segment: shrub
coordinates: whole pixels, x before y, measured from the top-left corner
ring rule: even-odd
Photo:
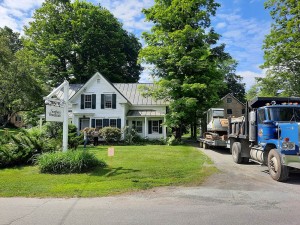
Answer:
[[[76,150],[79,144],[81,144],[83,140],[83,136],[82,134],[78,135],[77,132],[77,127],[75,125],[71,124],[69,124],[68,127],[68,142],[69,148]]]
[[[46,138],[40,130],[36,129],[31,129],[27,131],[23,130],[15,135],[10,134],[1,138],[0,143],[0,166],[1,168],[5,167],[9,167],[13,166],[20,165],[32,164],[35,160],[37,156],[45,152],[57,151],[60,147],[60,141],[56,139],[50,139]]]
[[[136,144],[143,143],[144,141],[144,139],[137,133],[135,129],[128,127],[127,126],[124,130],[125,136],[125,140],[124,138],[125,143],[130,145],[131,144]]]
[[[119,128],[111,127],[105,127],[100,130],[100,134],[104,139],[107,143],[109,143],[115,141],[120,141],[122,133],[120,129]]]
[[[173,135],[167,140],[167,144],[170,145],[178,145],[183,143],[177,139],[176,139],[174,135]]]
[[[70,151],[66,152],[58,152],[46,153],[38,157],[37,162],[41,173],[61,174],[72,173],[79,173],[86,172],[97,166],[103,167],[107,166],[105,162],[97,159],[94,155],[88,152],[84,151]]]

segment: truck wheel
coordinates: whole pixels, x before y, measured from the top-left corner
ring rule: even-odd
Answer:
[[[232,146],[232,153],[233,161],[238,164],[241,164],[243,160],[243,158],[241,156],[241,143],[239,142],[234,142]]]
[[[203,148],[203,142],[200,141],[199,144],[200,148]]]
[[[269,173],[272,178],[273,179],[277,181],[286,181],[288,178],[289,173],[288,168],[287,166],[283,165],[282,166],[281,158],[278,152],[274,149],[273,149],[269,152],[268,157],[268,165]]]
[[[242,159],[243,163],[247,164],[248,162],[249,164],[249,158],[247,157],[243,157]]]

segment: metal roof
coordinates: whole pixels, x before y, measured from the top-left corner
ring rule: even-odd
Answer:
[[[127,114],[127,116],[137,117],[152,116],[163,116],[166,115],[158,111],[154,110],[129,110]]]
[[[69,99],[78,91],[85,85],[83,84],[69,84]],[[57,98],[62,100],[64,98],[63,93],[63,88],[59,90],[56,94],[56,96]]]
[[[143,86],[150,87],[154,87],[154,84],[150,83],[113,83],[113,84],[117,90],[118,89],[123,96],[133,105],[166,105],[166,102],[162,100],[155,101],[154,99],[149,96],[150,97],[144,97],[139,89],[139,87]]]

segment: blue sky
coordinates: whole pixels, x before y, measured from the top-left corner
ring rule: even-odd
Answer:
[[[247,89],[254,84],[254,77],[264,77],[265,71],[258,68],[263,62],[263,52],[261,48],[263,43],[264,37],[270,30],[271,19],[268,11],[263,8],[264,0],[215,0],[221,4],[216,16],[212,19],[216,32],[222,35],[220,42],[226,44],[226,51],[230,53],[234,59],[238,61],[237,73],[243,77],[246,84]],[[145,23],[141,8],[147,8],[153,5],[154,0],[87,0],[96,4],[100,4],[108,9],[122,22],[125,29],[136,34],[138,38],[143,31],[150,31],[151,27],[151,23]],[[43,0],[0,0],[0,27],[8,26],[14,30],[22,33],[23,26],[30,22],[35,9],[41,6]],[[147,82],[152,81],[146,69],[142,74],[140,82]]]

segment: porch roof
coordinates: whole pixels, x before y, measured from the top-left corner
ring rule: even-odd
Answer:
[[[127,114],[127,117],[139,117],[156,116],[163,116],[161,117],[165,116],[165,114],[161,112],[154,110],[129,110]]]

